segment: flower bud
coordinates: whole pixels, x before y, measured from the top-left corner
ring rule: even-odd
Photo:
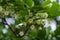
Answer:
[[[20,31],[19,35],[22,36],[24,35],[24,32],[22,31]]]
[[[43,18],[47,18],[48,16],[47,12],[46,14],[45,12],[42,16]]]
[[[30,27],[33,31],[35,28],[35,26],[33,25]]]
[[[45,19],[41,21],[41,24],[44,25],[45,23]]]
[[[33,23],[33,18],[29,19],[28,18],[28,23]]]
[[[42,27],[37,28],[40,30],[42,30]]]
[[[3,34],[7,34],[8,30],[7,32],[7,29],[4,29],[2,30]]]
[[[5,11],[5,13],[4,11],[5,15],[9,15],[9,11]]]
[[[41,24],[41,20],[36,20],[36,22],[39,26]]]

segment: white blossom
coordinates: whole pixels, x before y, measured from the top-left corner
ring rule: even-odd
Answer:
[[[8,25],[6,25],[4,26],[8,29],[9,28]]]
[[[4,35],[5,34],[7,33],[7,29],[3,29],[2,31]]]
[[[10,25],[10,24],[14,24],[15,22],[16,21],[12,18],[6,18],[7,23]]]
[[[45,23],[44,27],[46,27],[46,28],[50,26],[51,27],[51,31],[55,31],[56,29],[56,25],[57,27],[56,22],[55,20],[50,20],[51,22],[50,24],[48,18]]]
[[[30,30],[34,30],[35,28],[35,26],[33,24],[30,28],[32,29]]]
[[[24,23],[21,23],[17,25],[21,26],[24,25],[22,24]]]
[[[60,16],[57,16],[57,21],[60,21]]]
[[[37,28],[40,30],[42,30],[42,27]]]
[[[19,35],[22,36],[24,35],[24,32],[22,31],[20,31]]]
[[[60,5],[60,0],[58,0],[58,4]]]

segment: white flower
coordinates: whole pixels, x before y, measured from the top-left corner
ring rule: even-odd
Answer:
[[[9,15],[9,11],[4,11],[5,16],[6,15]]]
[[[58,0],[59,6],[60,4],[60,0]]]
[[[50,24],[51,27],[51,31],[55,31],[56,29],[57,24],[56,26],[56,20],[55,22],[53,19],[52,24]]]
[[[5,34],[7,33],[7,29],[3,29],[2,31],[4,35]]]
[[[33,31],[35,28],[35,26],[33,25],[30,27]]]
[[[57,21],[60,21],[60,16],[57,16]]]
[[[44,25],[46,20],[44,18],[41,22],[42,25]]]
[[[9,28],[8,25],[6,25],[4,26],[8,29]]]
[[[15,27],[19,29],[21,27],[25,24],[21,23],[15,26]]]
[[[46,18],[44,27],[48,27],[49,25],[48,24],[48,20]]]
[[[53,20],[51,21],[50,19],[51,23],[49,23],[49,20],[46,20],[44,27],[46,27],[46,28],[50,26],[51,26],[51,31],[55,31],[56,29],[56,25],[57,27],[56,22],[57,21]]]
[[[40,30],[42,30],[42,27],[37,28]]]
[[[36,20],[36,22],[39,26],[41,24],[41,20]]]
[[[21,26],[24,25],[22,24],[24,23],[21,23],[17,25]]]
[[[22,31],[20,31],[19,35],[22,36],[24,35],[24,32]]]
[[[33,18],[29,18],[31,19],[28,19],[28,23],[33,23]]]
[[[16,21],[12,18],[6,18],[7,23],[10,25],[10,24],[14,24],[15,22]]]
[[[49,15],[45,12],[42,16],[45,18],[49,17],[47,16]]]

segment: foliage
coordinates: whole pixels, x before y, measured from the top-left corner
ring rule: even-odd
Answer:
[[[52,1],[48,0],[43,0],[45,1],[39,0],[0,0],[0,17],[2,20],[2,22],[0,22],[0,40],[56,40],[54,39],[59,40],[60,40],[60,31],[59,33],[60,29],[60,22],[59,24],[60,20],[59,22],[57,20],[57,29],[55,31],[51,31],[51,27],[50,26],[46,28],[47,27],[44,27],[46,19],[52,20],[50,19],[54,20],[57,16],[60,16],[60,6],[57,1],[50,2]],[[5,19],[6,18],[12,18],[16,21],[15,22],[14,24],[8,24]],[[2,30],[7,30],[7,33],[2,32]],[[9,28],[5,28],[6,25],[9,26]],[[5,23],[6,21],[6,24]]]

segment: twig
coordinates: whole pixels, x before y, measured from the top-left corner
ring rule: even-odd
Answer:
[[[5,15],[3,15],[2,20],[3,20],[3,24],[8,25],[8,26],[12,32],[16,35],[16,33],[10,26],[7,22],[6,19]]]
[[[2,17],[2,20],[3,20],[3,24],[8,25],[9,28],[13,32],[14,35],[19,38],[21,37],[21,38],[25,36],[29,29],[31,27],[29,25],[26,27],[26,30],[24,31],[24,35],[23,36],[18,35],[17,33],[14,31],[14,29],[11,28],[11,26],[7,23],[5,15]],[[17,35],[18,35],[18,36]]]

